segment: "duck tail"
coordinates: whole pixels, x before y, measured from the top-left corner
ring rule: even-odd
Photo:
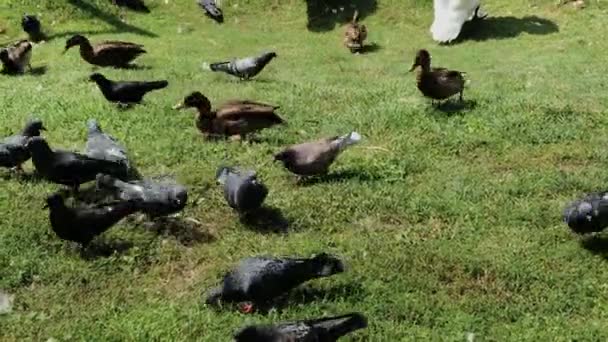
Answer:
[[[343,150],[347,148],[360,142],[362,138],[362,136],[358,133],[354,131],[347,134],[337,138],[335,141],[339,150]]]

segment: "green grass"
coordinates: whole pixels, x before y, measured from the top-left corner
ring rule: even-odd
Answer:
[[[144,43],[149,53],[137,60],[149,70],[101,70],[111,79],[169,79],[170,87],[147,95],[145,104],[125,112],[106,102],[94,85],[85,81],[92,69],[73,50],[61,56],[66,35],[34,48],[33,66],[47,66],[44,76],[0,77],[0,136],[19,130],[30,113],[36,113],[50,130],[45,134],[52,146],[80,150],[85,142],[85,120],[95,116],[105,130],[125,142],[142,174],[150,176],[170,174],[189,186],[190,199],[184,215],[201,220],[203,240],[189,244],[172,234],[155,234],[125,221],[101,237],[100,241],[131,241],[135,247],[102,259],[84,260],[51,232],[42,199],[58,187],[45,182],[26,182],[7,175],[0,178],[0,290],[16,295],[13,313],[0,317],[0,340],[175,340],[227,341],[233,330],[251,322],[272,322],[359,310],[369,316],[370,328],[349,338],[361,341],[462,340],[471,332],[481,341],[560,340],[598,341],[608,339],[608,302],[606,252],[585,248],[560,220],[564,203],[586,192],[605,188],[608,181],[608,107],[605,48],[606,3],[591,0],[582,12],[549,0],[488,1],[490,16],[522,18],[531,14],[555,23],[558,32],[520,32],[521,20],[493,21],[497,29],[476,33],[489,39],[466,40],[449,48],[435,45],[427,32],[433,16],[430,1],[380,0],[376,11],[363,17],[378,52],[353,57],[341,45],[342,29],[309,31],[304,1],[225,1],[226,24],[219,26],[206,19],[191,0],[150,0],[152,15],[127,13],[127,23],[141,30],[128,33],[63,1],[0,0],[0,14],[7,31],[0,42],[20,37],[18,22],[22,12],[38,12],[53,35],[68,31],[96,31],[91,40],[120,39]],[[321,250],[341,255],[349,265],[347,273],[307,285],[321,294],[309,304],[296,292],[291,306],[265,316],[213,311],[201,305],[201,293],[216,283],[223,272],[241,258],[255,254],[310,255]],[[216,104],[235,97],[279,104],[289,126],[262,132],[263,143],[205,142],[194,128],[193,112],[173,112],[170,107],[192,90],[200,90]],[[225,163],[255,168],[271,190],[266,204],[281,209],[291,222],[289,235],[263,234],[245,228],[227,206],[213,178],[218,165]],[[290,144],[354,130],[363,134],[366,142],[342,154],[331,172],[355,175],[338,181],[299,187],[282,167],[271,162],[271,154]],[[413,75],[407,72],[416,49],[429,48],[435,65],[467,71],[471,83],[464,96],[477,106],[459,113],[436,112],[416,89]],[[253,54],[272,48],[280,55],[255,81],[238,83],[223,75],[202,71],[200,63]],[[119,13],[100,0],[92,6],[114,16]]]

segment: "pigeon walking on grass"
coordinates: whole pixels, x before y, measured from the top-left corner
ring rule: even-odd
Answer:
[[[260,73],[271,60],[278,55],[274,52],[266,52],[256,57],[249,57],[241,59],[236,59],[231,61],[212,63],[207,66],[210,70],[215,72],[219,71],[238,77],[242,80],[247,80],[255,76]]]
[[[258,341],[287,342],[310,342],[314,341],[323,342],[335,342],[340,338],[350,333],[367,327],[367,319],[362,313],[350,313],[345,315],[280,323],[273,325],[251,325],[239,330],[234,336],[234,342],[254,342]]]
[[[113,137],[103,132],[98,122],[94,119],[89,119],[87,122],[88,133],[87,134],[87,141],[84,154],[92,158],[105,160],[116,163],[116,164],[125,168],[125,174],[129,172],[130,163],[127,154],[126,148],[122,145]]]
[[[140,103],[145,94],[151,91],[164,88],[168,86],[168,82],[166,80],[146,82],[148,81],[111,81],[101,74],[95,73],[90,76],[90,81],[96,82],[107,101],[123,104],[127,104]]]
[[[241,172],[229,167],[220,167],[217,172],[216,178],[219,184],[222,184],[224,189],[224,197],[229,206],[241,213],[245,213],[259,208],[262,204],[268,193],[267,187],[258,180],[255,171],[250,170]]]
[[[604,192],[598,192],[590,194],[581,199],[575,201],[571,203],[565,208],[563,216],[564,220],[573,231],[579,234],[582,234],[603,231],[608,225],[608,191]]]
[[[286,168],[293,173],[300,176],[309,176],[326,174],[329,168],[336,158],[344,149],[357,143],[361,140],[360,134],[356,132],[352,132],[343,136],[339,137],[338,136],[300,144],[291,146],[284,150],[278,153],[274,157],[275,161],[281,161]]]
[[[212,290],[207,296],[206,303],[210,305],[217,305],[223,302],[246,302],[240,309],[246,312],[252,312],[253,305],[266,304],[305,282],[317,278],[328,277],[332,275],[344,272],[344,263],[339,259],[324,252],[311,258],[287,258],[253,257],[242,260],[237,267],[225,275],[221,286]]]
[[[223,23],[224,19],[222,11],[218,6],[215,0],[198,0],[197,2],[200,7],[204,10],[206,15],[214,20],[219,23]]]
[[[66,206],[62,196],[56,193],[47,198],[45,208],[49,208],[49,218],[51,223],[51,227],[58,237],[62,239],[79,243],[84,248],[97,236],[102,234],[125,217],[137,211],[138,206],[136,201],[122,201],[109,204],[104,204],[89,208],[74,208]]]
[[[85,155],[68,151],[57,150],[53,151],[45,140],[40,137],[35,137],[30,139],[27,145],[32,155],[32,161],[38,173],[48,180],[52,182],[69,186],[78,191],[79,185],[86,182],[94,180],[98,173],[106,173],[121,178],[127,177],[124,167],[113,162],[89,157]]]
[[[22,164],[30,159],[31,155],[27,145],[28,141],[33,137],[40,136],[41,131],[46,130],[43,125],[42,121],[38,119],[31,119],[26,125],[21,133],[7,137],[0,142],[0,167],[13,168],[18,171],[22,171]]]
[[[99,174],[96,179],[96,184],[98,189],[106,189],[111,190],[114,197],[119,200],[129,201],[138,201],[142,212],[153,218],[171,215],[180,211],[184,208],[187,202],[187,188],[174,182],[157,182],[150,180],[141,180],[125,182],[109,175]]]

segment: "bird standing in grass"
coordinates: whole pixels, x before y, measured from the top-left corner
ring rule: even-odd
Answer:
[[[116,163],[119,166],[124,167],[126,173],[128,173],[130,168],[130,163],[127,154],[126,148],[122,145],[113,137],[103,132],[97,121],[94,119],[90,119],[87,122],[88,133],[87,131],[87,140],[84,154],[92,158],[105,160]]]
[[[23,74],[27,68],[31,69],[30,61],[32,53],[32,44],[27,40],[22,40],[6,48],[0,49],[0,60],[3,64],[3,68],[2,72],[8,74]]]
[[[24,15],[21,22],[22,29],[27,33],[30,41],[37,43],[48,39],[42,30],[40,21],[38,20],[36,16],[32,15]]]
[[[352,132],[342,136],[337,136],[291,146],[278,153],[274,157],[275,161],[279,161],[283,163],[284,167],[293,173],[300,176],[307,176],[322,175],[327,173],[331,165],[340,153],[348,147],[356,144],[360,142],[361,138],[360,134],[356,132]]]
[[[335,342],[340,338],[350,333],[367,327],[367,319],[362,313],[351,313],[345,315],[280,323],[273,325],[254,325],[245,327],[234,334],[234,342],[241,342],[270,341],[275,342]]]
[[[22,164],[32,157],[29,150],[27,147],[27,143],[29,142],[30,138],[40,136],[41,131],[46,130],[41,120],[37,119],[31,119],[26,125],[20,134],[13,135],[4,139],[0,143],[0,167],[14,168],[17,171],[23,171]]]
[[[353,54],[362,50],[364,46],[364,42],[367,37],[367,26],[358,23],[358,11],[355,11],[352,20],[346,27],[344,38],[344,44]]]
[[[132,67],[131,62],[140,55],[146,53],[142,45],[128,42],[118,41],[105,41],[93,46],[85,36],[81,35],[75,35],[67,40],[65,45],[64,54],[73,46],[79,46],[81,58],[92,65],[104,67],[129,68]]]
[[[222,11],[218,6],[217,2],[214,0],[198,0],[197,2],[200,7],[204,10],[206,15],[214,20],[219,23],[223,23],[224,19]]]
[[[49,208],[49,217],[52,229],[60,239],[76,242],[80,244],[82,248],[86,248],[91,241],[97,236],[102,234],[125,217],[139,210],[136,201],[122,201],[109,204],[104,204],[89,208],[67,207],[62,196],[56,193],[47,198],[45,208]]]
[[[418,68],[416,78],[417,86],[424,96],[432,99],[432,102],[444,100],[456,94],[459,94],[459,100],[463,103],[463,93],[465,85],[464,72],[450,70],[443,68],[431,68],[431,56],[429,52],[423,49],[418,51],[413,64],[409,71],[412,72]]]
[[[266,304],[305,282],[317,278],[327,277],[344,272],[344,264],[340,259],[325,253],[321,253],[312,258],[285,258],[253,257],[242,260],[236,268],[225,275],[221,286],[211,290],[205,302],[210,305],[217,305],[223,302],[233,302],[240,303],[242,312],[252,312],[254,305]]]
[[[126,178],[125,168],[113,162],[89,157],[78,153],[58,150],[53,151],[42,137],[34,137],[29,140],[27,146],[31,153],[33,163],[38,173],[48,180],[55,183],[66,185],[72,187],[74,191],[78,191],[79,185],[86,182],[94,180],[99,172],[113,175],[120,178]]]
[[[223,185],[224,197],[229,206],[241,213],[246,213],[259,208],[262,204],[268,193],[268,188],[258,180],[255,171],[249,170],[240,172],[233,168],[227,167],[220,167],[217,172],[216,177],[218,183]]]
[[[255,57],[250,57],[223,62],[212,63],[208,65],[204,64],[205,67],[215,72],[223,72],[233,76],[239,77],[242,80],[248,80],[261,72],[271,60],[278,55],[274,52],[267,52]]]
[[[603,231],[608,225],[608,191],[603,192],[598,192],[590,194],[581,199],[574,201],[565,208],[563,215],[564,220],[573,231],[579,234],[582,234]]]
[[[129,105],[141,102],[145,94],[151,91],[164,88],[168,86],[168,82],[166,80],[156,81],[113,81],[108,79],[100,73],[94,73],[89,78],[89,80],[96,83],[106,100],[123,105]]]

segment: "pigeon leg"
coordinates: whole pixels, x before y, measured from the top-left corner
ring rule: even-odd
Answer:
[[[461,90],[459,94],[459,99],[460,103],[463,103],[464,102],[463,97],[463,90]]]

